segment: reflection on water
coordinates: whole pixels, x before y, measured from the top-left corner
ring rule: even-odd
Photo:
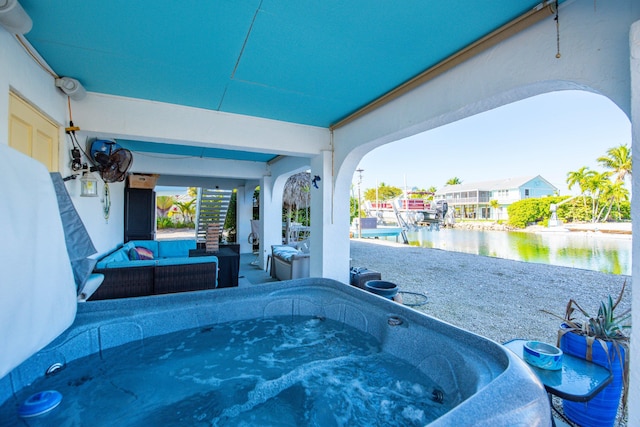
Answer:
[[[631,262],[632,240],[630,235],[624,235],[600,233],[566,232],[546,232],[536,233],[448,229],[436,231],[422,229],[418,231],[409,231],[407,235],[411,245],[515,260],[585,269],[620,275],[631,275]]]

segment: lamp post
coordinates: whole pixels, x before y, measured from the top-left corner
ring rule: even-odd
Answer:
[[[357,169],[356,172],[358,172],[359,176],[358,185],[358,220],[359,218],[358,225],[358,238],[362,238],[361,211],[361,191],[362,175],[363,169]]]

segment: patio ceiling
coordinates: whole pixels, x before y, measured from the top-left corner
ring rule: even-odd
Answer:
[[[61,0],[57,1],[19,0],[33,21],[33,29],[24,36],[57,74],[77,78],[88,91],[163,102],[321,127],[330,127],[397,87],[536,7],[542,0],[457,0],[441,1],[409,0],[401,2],[352,0],[296,1],[274,0],[211,1],[127,0]],[[180,146],[166,147],[162,144],[128,141],[148,151],[170,150],[169,154],[180,154]],[[249,153],[224,150],[206,152],[213,157],[241,158]]]

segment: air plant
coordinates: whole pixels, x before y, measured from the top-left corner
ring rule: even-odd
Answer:
[[[620,314],[614,312],[621,301],[626,287],[626,279],[619,294],[614,303],[613,297],[609,296],[606,301],[601,302],[596,316],[592,316],[577,303],[574,299],[570,299],[567,305],[564,317],[557,315],[546,310],[541,310],[562,320],[563,324],[558,333],[558,341],[556,345],[560,346],[561,337],[565,334],[571,332],[584,336],[587,342],[587,360],[591,360],[591,349],[595,340],[599,343],[607,356],[610,368],[614,357],[618,358],[623,369],[623,406],[626,406],[629,368],[629,356],[624,359],[620,347],[624,349],[625,354],[629,355],[629,336],[625,334],[625,330],[630,329],[628,322],[631,317],[631,308]],[[607,343],[611,343],[614,353],[610,355]],[[582,320],[576,318],[576,314],[582,315]]]
[[[596,316],[590,316],[575,300],[571,299],[567,305],[564,319],[562,319],[568,328],[567,332],[574,332],[589,337],[593,337],[598,340],[613,342],[624,341],[628,341],[629,337],[625,335],[623,331],[631,326],[625,323],[631,318],[631,310],[629,309],[619,315],[615,315],[615,310],[622,298],[626,285],[626,279],[620,293],[614,303],[610,295],[606,301],[601,302]],[[585,317],[582,322],[576,321],[574,314],[577,310]]]

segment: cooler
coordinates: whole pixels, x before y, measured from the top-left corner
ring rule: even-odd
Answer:
[[[350,284],[365,290],[365,282],[372,280],[381,280],[381,273],[368,269],[364,267],[352,267],[350,271]]]

